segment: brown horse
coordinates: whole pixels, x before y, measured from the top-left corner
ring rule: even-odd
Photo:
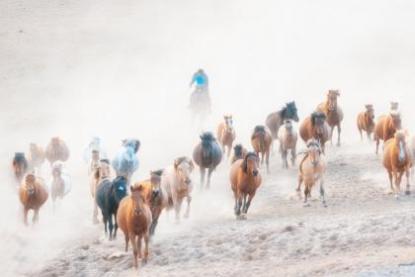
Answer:
[[[363,136],[362,131],[366,131],[368,140],[371,140],[371,135],[373,132],[375,128],[374,115],[374,110],[373,105],[369,104],[365,105],[366,111],[359,113],[357,119],[357,127],[359,131],[361,138],[361,140],[363,140]]]
[[[43,180],[30,173],[25,176],[24,180],[21,185],[19,191],[19,197],[24,209],[24,224],[28,226],[28,221],[27,219],[29,210],[34,210],[33,223],[37,223],[39,216],[39,210],[44,203],[45,203],[48,198],[48,193]]]
[[[143,191],[144,189],[142,185],[131,186],[131,195],[125,197],[121,201],[117,213],[117,224],[124,234],[125,238],[125,251],[128,252],[128,244],[130,240],[133,248],[134,261],[134,265],[137,269],[138,265],[137,258],[142,258],[142,240],[144,240],[145,246],[143,263],[146,263],[148,258],[149,251],[150,229],[152,221],[152,217],[149,205],[146,202],[143,196]]]
[[[12,169],[15,176],[17,182],[20,183],[27,172],[28,170],[28,163],[24,153],[18,152],[16,152],[13,159],[12,164]]]
[[[224,117],[224,121],[220,123],[217,129],[217,136],[218,140],[222,147],[223,153],[225,153],[227,147],[227,155],[229,159],[229,155],[230,156],[233,143],[235,139],[235,131],[233,127],[233,122],[232,115],[225,115]]]
[[[331,129],[330,136],[331,143],[332,141],[333,132],[335,127],[337,127],[338,137],[337,147],[338,146],[340,146],[341,142],[341,123],[344,117],[342,109],[338,106],[337,102],[337,98],[341,95],[340,94],[338,90],[329,90],[326,101],[318,105],[316,111],[323,112],[326,116],[326,120]]]
[[[151,212],[152,216],[152,223],[150,229],[150,236],[154,235],[157,224],[161,213],[168,205],[168,196],[166,191],[161,186],[161,176],[164,170],[159,170],[155,171],[150,171],[150,179],[136,183],[134,186],[142,186],[143,190],[143,196],[146,202],[150,207]]]
[[[395,132],[400,129],[401,129],[401,120],[400,113],[392,111],[389,115],[384,115],[380,117],[379,117],[378,121],[375,126],[374,137],[376,141],[376,154],[378,154],[380,140],[383,140],[385,142],[390,139],[394,137]]]
[[[390,184],[391,191],[395,193],[395,197],[399,198],[400,190],[400,185],[402,178],[403,174],[405,173],[407,181],[406,190],[406,194],[410,195],[410,170],[412,166],[412,160],[411,156],[406,140],[406,132],[400,130],[395,133],[394,138],[390,139],[385,143],[383,160],[383,164],[386,169],[388,173]]]
[[[218,143],[211,132],[205,132],[200,136],[201,142],[194,148],[193,155],[193,159],[195,163],[199,166],[200,170],[200,180],[202,190],[205,184],[205,179],[206,171],[207,169],[207,177],[206,188],[210,188],[211,176],[212,172],[214,171],[221,161],[223,153]]]
[[[253,152],[249,152],[244,159],[237,160],[232,164],[230,172],[230,177],[231,187],[234,194],[235,201],[235,205],[234,210],[235,214],[238,219],[245,219],[252,200],[255,195],[256,191],[261,184],[262,180],[261,176],[258,169],[259,163],[259,159],[257,154]]]
[[[251,144],[254,150],[257,155],[261,154],[261,164],[263,165],[265,159],[268,174],[269,172],[269,163],[270,149],[272,142],[272,137],[270,133],[266,130],[265,126],[261,125],[257,125],[254,130],[251,136]]]
[[[300,135],[303,141],[306,143],[313,138],[319,142],[321,146],[323,153],[325,153],[325,144],[330,136],[330,128],[326,121],[326,117],[324,113],[320,112],[314,112],[308,117],[304,119],[300,126]]]
[[[68,160],[69,156],[69,150],[66,144],[61,138],[57,137],[53,137],[48,145],[46,149],[46,158],[49,162],[52,165],[55,161],[59,160],[64,162]]]
[[[324,175],[326,168],[326,164],[323,157],[320,145],[315,139],[312,139],[307,142],[307,151],[305,156],[300,164],[299,169],[298,184],[297,191],[301,197],[300,190],[301,192],[301,185],[304,181],[305,188],[304,193],[305,198],[304,201],[304,205],[308,206],[307,200],[311,195],[311,191],[315,184],[319,182],[320,184],[320,195],[323,206],[326,206],[324,186]]]
[[[179,157],[174,161],[174,165],[167,167],[163,172],[161,179],[161,187],[167,194],[168,199],[168,203],[167,210],[174,209],[176,214],[176,221],[180,221],[180,217],[181,205],[185,197],[187,200],[187,209],[184,216],[187,218],[190,214],[190,204],[192,199],[191,194],[193,187],[191,179],[191,174],[194,168],[193,162],[189,158],[185,157]]]
[[[235,161],[240,159],[244,159],[248,152],[243,146],[242,144],[238,144],[234,146],[234,152],[231,160],[231,164],[235,162]]]
[[[57,161],[53,163],[52,168],[52,176],[51,191],[51,195],[54,209],[55,207],[55,202],[57,198],[63,199],[64,196],[69,192],[70,186],[69,180],[67,175],[63,173],[64,166],[62,162],[61,161]]]
[[[29,163],[30,167],[35,173],[36,174],[40,174],[41,167],[45,160],[45,153],[42,147],[34,143],[30,143],[29,150]]]

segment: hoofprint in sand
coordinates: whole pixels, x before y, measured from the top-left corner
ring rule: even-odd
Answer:
[[[248,220],[244,221],[235,220],[233,213],[233,202],[228,181],[228,165],[222,164],[212,182],[211,191],[196,191],[193,202],[193,213],[189,220],[176,224],[173,215],[163,215],[156,235],[151,242],[149,263],[139,268],[140,276],[236,276],[242,274],[265,276],[290,275],[294,276],[351,275],[373,276],[376,272],[400,272],[399,266],[410,265],[415,261],[415,242],[412,238],[415,228],[415,203],[412,196],[401,197],[397,202],[392,195],[387,194],[388,181],[379,159],[367,145],[346,145],[340,149],[333,147],[328,147],[328,169],[326,178],[327,208],[323,207],[317,199],[318,191],[312,191],[313,199],[310,207],[304,207],[295,192],[297,171],[293,169],[286,171],[279,170],[281,161],[275,159],[271,165],[275,170],[270,176],[263,172],[265,179],[252,205]],[[86,276],[129,276],[133,274],[131,252],[123,253],[123,240],[120,235],[115,242],[107,242],[98,231],[64,251],[56,259],[52,259],[44,269],[28,275],[56,276],[72,276],[80,272]]]

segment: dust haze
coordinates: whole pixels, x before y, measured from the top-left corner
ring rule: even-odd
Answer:
[[[244,244],[240,237],[249,237],[267,228],[281,229],[318,214],[315,228],[323,228],[332,205],[342,211],[377,196],[391,207],[396,204],[381,192],[387,185],[386,174],[374,154],[374,144],[360,143],[355,124],[357,114],[368,103],[374,104],[376,116],[387,113],[391,99],[400,102],[404,128],[412,131],[415,52],[415,3],[411,1],[321,1],[249,1],[245,0],[111,1],[45,1],[3,0],[0,4],[0,130],[1,134],[0,165],[0,197],[1,271],[7,276],[30,275],[57,263],[56,258],[65,258],[64,250],[98,241],[97,255],[105,256],[124,249],[121,231],[116,242],[110,243],[103,239],[103,225],[92,225],[92,200],[90,196],[86,165],[82,158],[83,151],[92,136],[101,136],[111,158],[119,148],[122,138],[136,137],[143,143],[139,152],[140,168],[132,178],[139,181],[148,176],[149,171],[169,166],[177,156],[190,156],[202,130],[215,131],[224,113],[233,113],[238,142],[250,148],[249,137],[255,125],[264,123],[266,116],[292,100],[296,101],[301,120],[315,109],[316,105],[324,100],[326,91],[332,88],[340,90],[339,104],[345,112],[341,149],[329,147],[328,156],[338,173],[337,162],[361,165],[349,169],[360,174],[356,180],[346,174],[328,179],[338,181],[343,176],[346,184],[365,181],[364,187],[374,186],[373,190],[365,191],[360,199],[345,193],[343,201],[335,186],[328,189],[329,212],[316,207],[305,212],[297,199],[289,199],[295,188],[296,170],[283,172],[278,154],[272,157],[271,170],[253,203],[248,222],[235,222],[232,209],[233,201],[228,182],[228,161],[224,161],[213,176],[211,192],[199,192],[197,171],[193,176],[195,186],[191,218],[179,225],[173,223],[173,215],[163,216],[151,250],[150,263],[141,269],[146,276],[211,276],[230,276],[238,272],[233,266],[243,269],[245,264],[238,254],[255,246]],[[69,146],[71,154],[66,166],[73,179],[72,191],[60,204],[54,214],[49,200],[40,212],[40,221],[37,226],[23,227],[22,212],[11,170],[11,162],[14,152],[27,152],[31,141],[46,146],[52,136],[61,136]],[[203,68],[209,76],[213,112],[202,129],[192,125],[188,107],[191,90],[189,84],[191,76],[197,68]],[[84,271],[68,270],[57,275],[101,276],[115,274],[135,274],[130,270],[132,255],[129,251],[119,264],[115,263],[108,270],[88,271],[87,265],[77,265]],[[279,263],[266,264],[276,255],[282,260],[303,257],[284,254],[283,247],[252,258],[258,260],[250,272],[268,276]],[[351,223],[342,234],[352,237],[367,220],[363,218]],[[231,250],[224,252],[222,263],[211,255],[222,254],[219,246],[203,256],[198,252],[211,250],[209,242]],[[292,267],[280,272],[291,275],[302,275],[301,269]],[[415,207],[408,199],[402,209],[412,213]],[[50,178],[49,165],[44,163],[42,173],[46,178]],[[286,253],[295,252],[297,243],[287,239],[286,244],[293,243]],[[366,208],[381,217],[376,208],[378,203]],[[385,255],[383,266],[394,266]],[[167,248],[171,257],[166,261],[162,254]],[[309,273],[319,275],[327,272],[310,269]],[[397,250],[401,245],[392,240],[389,244]],[[183,240],[182,249],[172,240]],[[209,263],[216,266],[216,272],[208,267]],[[206,245],[197,239],[209,239]],[[348,215],[340,214],[341,222]],[[68,254],[68,261],[76,258]],[[350,264],[357,262],[350,258]]]

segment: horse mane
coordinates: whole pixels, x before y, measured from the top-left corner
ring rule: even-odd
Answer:
[[[243,161],[241,165],[242,169],[244,173],[247,173],[247,162],[249,158],[250,157],[255,156],[253,157],[257,157],[257,154],[253,152],[248,152]]]
[[[266,126],[261,125],[257,125],[256,127],[255,125],[254,133],[264,133],[266,132],[265,127]]]
[[[16,152],[14,158],[15,161],[18,162],[24,162],[26,160],[25,155],[23,152]]]

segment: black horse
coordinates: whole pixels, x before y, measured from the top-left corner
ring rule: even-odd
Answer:
[[[108,233],[107,224],[109,229],[109,240],[115,239],[118,226],[117,227],[116,218],[118,207],[120,202],[127,194],[127,184],[128,180],[123,176],[117,176],[112,182],[108,179],[102,180],[97,189],[95,198],[97,203],[101,210],[106,234]]]

